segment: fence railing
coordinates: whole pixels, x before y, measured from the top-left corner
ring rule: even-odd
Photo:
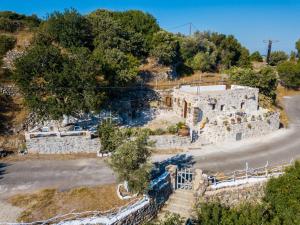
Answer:
[[[221,174],[217,174],[210,176],[209,177],[209,184],[215,186],[219,184],[229,183],[232,182],[236,182],[240,180],[245,180],[253,178],[267,178],[271,177],[278,176],[284,173],[285,168],[291,165],[293,161],[292,159],[289,163],[274,166],[270,166],[268,161],[264,167],[250,168],[247,162],[244,170],[236,170],[232,172],[228,173]]]

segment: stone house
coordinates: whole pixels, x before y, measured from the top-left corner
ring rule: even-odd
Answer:
[[[186,123],[189,127],[192,141],[198,141],[205,140],[209,142],[217,142],[229,140],[240,140],[244,138],[252,137],[266,134],[272,131],[279,129],[279,113],[270,111],[259,107],[258,102],[259,89],[244,86],[232,85],[229,89],[225,85],[203,86],[187,86],[189,85],[178,88],[174,88],[172,96],[172,108],[177,114],[185,119]]]

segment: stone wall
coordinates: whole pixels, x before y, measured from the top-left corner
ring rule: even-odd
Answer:
[[[33,137],[29,138],[27,133],[26,143],[27,147],[29,153],[50,154],[58,154],[81,153],[95,153],[100,150],[101,144],[99,138],[93,138],[89,135],[85,136],[55,136]],[[174,135],[156,135],[154,136],[150,136],[150,140],[155,142],[155,148],[160,149],[177,149],[185,147],[190,144],[190,139],[187,137],[182,137]]]
[[[81,153],[95,153],[99,150],[101,146],[100,142],[98,138],[92,138],[88,136],[65,136],[61,137],[57,136],[50,136],[46,137],[26,138],[26,142],[27,148],[29,153],[50,154],[58,154]]]
[[[260,182],[256,183],[248,184],[244,185],[235,187],[225,188],[217,190],[207,190],[204,194],[201,199],[203,201],[207,203],[212,202],[219,202],[224,205],[232,207],[236,206],[242,203],[259,203],[262,199],[264,197],[264,193],[266,182]]]
[[[191,143],[190,138],[188,137],[181,137],[177,135],[153,135],[155,136],[150,136],[150,140],[155,142],[155,148],[158,149],[175,149],[184,148],[188,147]]]
[[[203,130],[200,136],[200,140],[202,136],[206,140],[212,143],[220,142],[225,141],[236,141],[239,134],[241,140],[246,138],[262,136],[279,129],[280,122],[279,117],[279,113],[271,113],[265,117],[260,115],[254,116],[254,115],[249,118],[245,121],[242,119],[240,123],[235,120],[233,124],[229,118],[228,124],[225,125],[224,123],[219,121],[217,125],[211,124],[207,124]]]

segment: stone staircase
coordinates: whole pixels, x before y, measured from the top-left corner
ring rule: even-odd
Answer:
[[[179,214],[182,218],[186,219],[185,220],[189,218],[193,215],[194,207],[196,200],[194,196],[194,192],[192,190],[188,190],[178,189],[179,190],[174,191],[165,204],[161,211],[158,215],[159,220],[164,218],[167,212],[172,213]]]

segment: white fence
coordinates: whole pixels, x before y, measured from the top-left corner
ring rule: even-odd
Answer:
[[[244,170],[237,170],[233,172],[229,173],[221,174],[216,174],[213,176],[209,176],[210,185],[213,189],[217,189],[226,187],[235,186],[241,185],[249,183],[254,183],[264,181],[272,177],[277,177],[283,174],[286,167],[290,166],[292,163],[292,159],[289,163],[276,166],[269,166],[269,165],[268,161],[265,166],[256,168],[249,168],[249,166],[247,162]]]

